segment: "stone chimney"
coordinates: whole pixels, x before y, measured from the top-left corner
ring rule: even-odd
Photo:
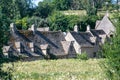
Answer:
[[[90,30],[90,25],[88,25],[86,31],[87,32],[91,31]]]
[[[17,31],[16,25],[13,23],[11,23],[10,26],[10,30],[13,32]]]
[[[74,31],[76,32],[80,31],[79,30],[77,25],[74,26]]]
[[[33,32],[36,31],[36,28],[34,23],[31,27],[31,29]]]
[[[108,17],[109,17],[109,13],[107,9],[105,16],[106,15]]]

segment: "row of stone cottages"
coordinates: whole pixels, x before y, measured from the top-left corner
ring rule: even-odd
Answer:
[[[13,23],[10,24],[10,39],[8,43],[8,45],[3,47],[3,51],[4,55],[8,57],[17,56],[21,56],[28,59],[38,59],[45,58],[45,57],[49,58],[53,56],[59,58],[72,58],[76,57],[76,53],[77,54],[87,53],[88,57],[92,58],[95,57],[96,57],[96,52],[98,52],[100,44],[101,45],[105,43],[106,38],[112,37],[115,32],[115,28],[112,23],[109,19],[107,14],[106,14],[101,21],[96,21],[96,24],[95,29],[90,29],[90,26],[87,26],[87,28],[86,32],[79,32],[77,26],[74,27],[74,31],[67,32],[67,33],[59,31],[49,31],[49,29],[48,27],[42,28],[37,28],[33,25],[27,30],[17,30],[15,24]]]

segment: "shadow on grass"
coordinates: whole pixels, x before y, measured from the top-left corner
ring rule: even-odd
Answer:
[[[17,61],[17,59],[12,60],[14,59],[4,58],[0,58],[0,80],[12,80],[12,73],[14,70],[14,63],[12,63]],[[12,64],[12,68],[10,67],[7,68],[7,71],[4,71],[2,70],[4,62],[5,63],[11,63]]]

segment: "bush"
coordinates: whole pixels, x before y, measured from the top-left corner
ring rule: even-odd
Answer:
[[[111,38],[110,42],[106,42],[102,47],[102,51],[101,51],[104,56],[105,56],[106,60],[107,61],[102,64],[104,64],[103,68],[105,68],[107,72],[105,73],[109,76],[107,77],[111,79],[109,80],[119,80],[120,78],[120,34],[119,36],[120,32],[120,12],[118,11],[119,12],[115,12],[113,18],[114,16],[114,20],[116,21],[113,21],[116,27],[116,35],[113,36],[113,38]]]
[[[40,17],[34,16],[32,17],[27,20],[28,26],[31,26],[32,24],[36,24],[37,27],[48,27],[49,25],[47,19],[44,19]]]
[[[49,15],[48,20],[50,25],[50,29],[55,31],[59,30],[64,31],[69,31],[73,30],[75,25],[81,26],[80,27],[80,31],[85,31],[86,30],[86,26],[89,24],[92,28],[93,29],[95,25],[95,23],[98,18],[97,16],[89,16],[81,15],[83,16],[73,15],[65,15],[59,12],[54,12],[50,17]]]
[[[78,52],[77,57],[77,59],[86,60],[88,60],[88,57],[86,53],[85,52],[80,54]]]
[[[24,29],[25,31],[28,27],[28,22],[27,24],[28,17],[24,17],[24,18],[16,20],[15,23],[16,23],[16,27],[19,29]]]

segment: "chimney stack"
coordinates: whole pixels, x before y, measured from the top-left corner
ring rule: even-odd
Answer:
[[[89,32],[90,30],[90,24],[89,26],[88,24],[87,29],[86,31]]]
[[[79,30],[77,25],[74,26],[74,31],[76,32],[80,31]]]
[[[36,28],[34,23],[31,27],[31,29],[33,32],[36,31]]]
[[[11,31],[13,32],[17,31],[16,26],[14,23],[11,23],[10,26]]]

